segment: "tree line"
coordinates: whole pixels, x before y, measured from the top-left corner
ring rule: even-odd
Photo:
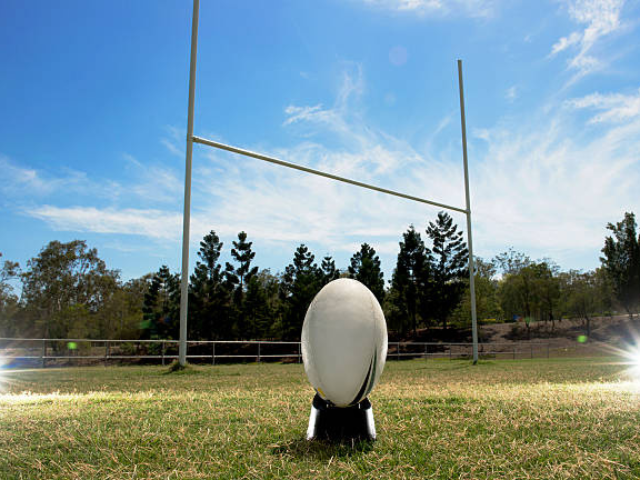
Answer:
[[[189,278],[189,338],[194,340],[267,339],[298,340],[308,304],[324,285],[339,277],[355,278],[367,286],[381,303],[390,329],[405,338],[422,331],[468,328],[471,319],[468,266],[468,249],[461,232],[447,213],[441,212],[422,232],[411,226],[403,233],[391,278],[385,281],[379,256],[371,245],[363,243],[345,268],[338,268],[330,255],[318,260],[304,243],[297,247],[290,262],[281,273],[255,266],[253,244],[245,231],[240,232],[230,246],[230,262],[221,263],[224,244],[214,230],[208,233],[200,243],[195,267]],[[85,240],[66,242],[52,241],[22,268],[17,262],[3,261],[0,273],[0,337],[135,339],[177,339],[179,332],[180,276],[164,265],[156,272],[123,282],[117,270],[109,269],[94,248],[89,248]],[[522,321],[528,328],[532,321],[547,322],[553,330],[555,322],[564,318],[583,318],[588,331],[592,317],[623,310],[631,316],[640,307],[640,243],[634,213],[626,213],[623,221],[606,226],[612,234],[605,238],[600,267],[592,271],[562,270],[550,259],[533,260],[523,253],[510,249],[489,260],[476,258],[475,281],[479,322]],[[21,295],[17,295],[12,286],[21,283]]]

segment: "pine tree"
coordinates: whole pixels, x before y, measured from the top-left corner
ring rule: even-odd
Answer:
[[[167,266],[163,265],[154,276],[147,292],[144,297],[143,312],[142,338],[153,339],[170,339],[177,338],[179,333],[180,280],[178,274],[172,274]]]
[[[366,243],[363,243],[359,252],[357,252],[351,257],[350,264],[348,268],[350,278],[358,280],[370,289],[380,303],[384,301],[384,277],[381,268],[381,262],[374,249]]]
[[[284,339],[299,339],[306,311],[312,300],[322,286],[323,275],[314,262],[315,257],[304,244],[300,244],[295,253],[292,264],[287,266],[281,282],[281,298],[283,306],[281,334]]]
[[[605,244],[602,250],[604,254],[600,259],[613,284],[616,297],[631,318],[633,317],[633,312],[637,309],[640,302],[640,240],[637,233],[637,226],[634,213],[626,212],[623,220],[615,224],[608,223],[607,228],[614,234],[605,238]]]
[[[275,310],[270,303],[275,277],[270,274],[268,270],[264,270],[251,277],[248,284],[243,304],[243,316],[245,320],[247,328],[247,338],[256,339],[266,338],[269,335],[275,314]]]
[[[340,271],[336,267],[335,262],[331,256],[325,256],[322,261],[321,266],[321,270],[322,282],[321,282],[323,286],[336,279],[340,278]]]
[[[251,279],[258,271],[258,267],[251,267],[251,264],[256,254],[252,250],[252,242],[247,242],[247,233],[243,231],[238,234],[238,240],[233,242],[233,247],[231,251],[232,258],[239,264],[236,268],[231,263],[226,263],[225,272],[225,286],[232,294],[232,303],[230,315],[230,321],[234,326],[236,336],[247,338],[249,330],[246,319],[243,314],[244,309],[243,304],[247,287]]]
[[[453,219],[446,212],[439,212],[435,223],[430,222],[426,232],[432,242],[432,249],[427,249],[432,258],[432,297],[433,301],[431,306],[434,317],[446,328],[447,324],[447,318],[458,305],[464,292],[464,280],[468,275],[468,250],[463,238],[463,233],[457,230],[457,225],[453,225]]]
[[[237,290],[241,295],[244,290],[246,285],[252,276],[258,272],[258,267],[251,267],[251,263],[256,254],[251,249],[253,242],[247,242],[247,233],[243,231],[238,234],[238,241],[233,241],[233,247],[231,251],[231,257],[240,265],[236,268],[227,262],[226,269],[230,278],[232,278],[232,282],[237,286]]]
[[[400,251],[397,258],[397,263],[393,273],[390,292],[391,298],[392,314],[390,320],[393,326],[406,335],[410,327],[416,334],[421,317],[424,317],[428,307],[428,287],[430,276],[430,264],[426,249],[419,233],[412,224],[407,232],[403,233],[403,240],[400,244]]]
[[[198,253],[199,260],[196,264],[195,270],[190,279],[189,322],[189,338],[211,340],[217,338],[230,338],[231,327],[228,323],[229,295],[224,287],[222,267],[219,261],[223,244],[213,229],[200,243],[200,249]]]

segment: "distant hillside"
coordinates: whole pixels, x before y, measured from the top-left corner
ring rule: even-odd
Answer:
[[[582,320],[563,319],[552,322],[532,322],[529,330],[524,322],[480,325],[479,332],[479,339],[482,344],[507,344],[531,341],[549,340],[554,346],[572,345],[576,343],[579,337],[587,334],[586,323]],[[635,343],[636,338],[640,341],[640,317],[636,316],[632,321],[626,314],[612,317],[598,317],[591,320],[591,328],[590,343],[603,343],[615,348]],[[401,337],[395,332],[390,332],[389,337],[390,341],[442,342],[471,342],[471,329],[449,329],[433,328],[419,330],[416,335]]]

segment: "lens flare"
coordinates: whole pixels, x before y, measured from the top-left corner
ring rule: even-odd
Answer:
[[[0,356],[0,393],[4,392],[6,390],[7,382],[8,384],[7,379],[6,379],[4,374],[6,370],[5,367],[8,363],[8,359],[4,357]]]
[[[621,355],[625,360],[624,363],[628,365],[628,374],[633,378],[640,381],[640,339],[635,335],[634,342],[628,345],[622,350]]]

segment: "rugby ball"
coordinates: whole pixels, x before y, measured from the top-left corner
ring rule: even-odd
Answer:
[[[323,287],[310,304],[304,320],[301,338],[302,356],[306,373],[311,384],[322,398],[339,407],[345,407],[357,404],[368,396],[379,379],[385,364],[388,345],[386,322],[380,305],[373,293],[364,285],[356,280],[343,278],[332,281]]]

